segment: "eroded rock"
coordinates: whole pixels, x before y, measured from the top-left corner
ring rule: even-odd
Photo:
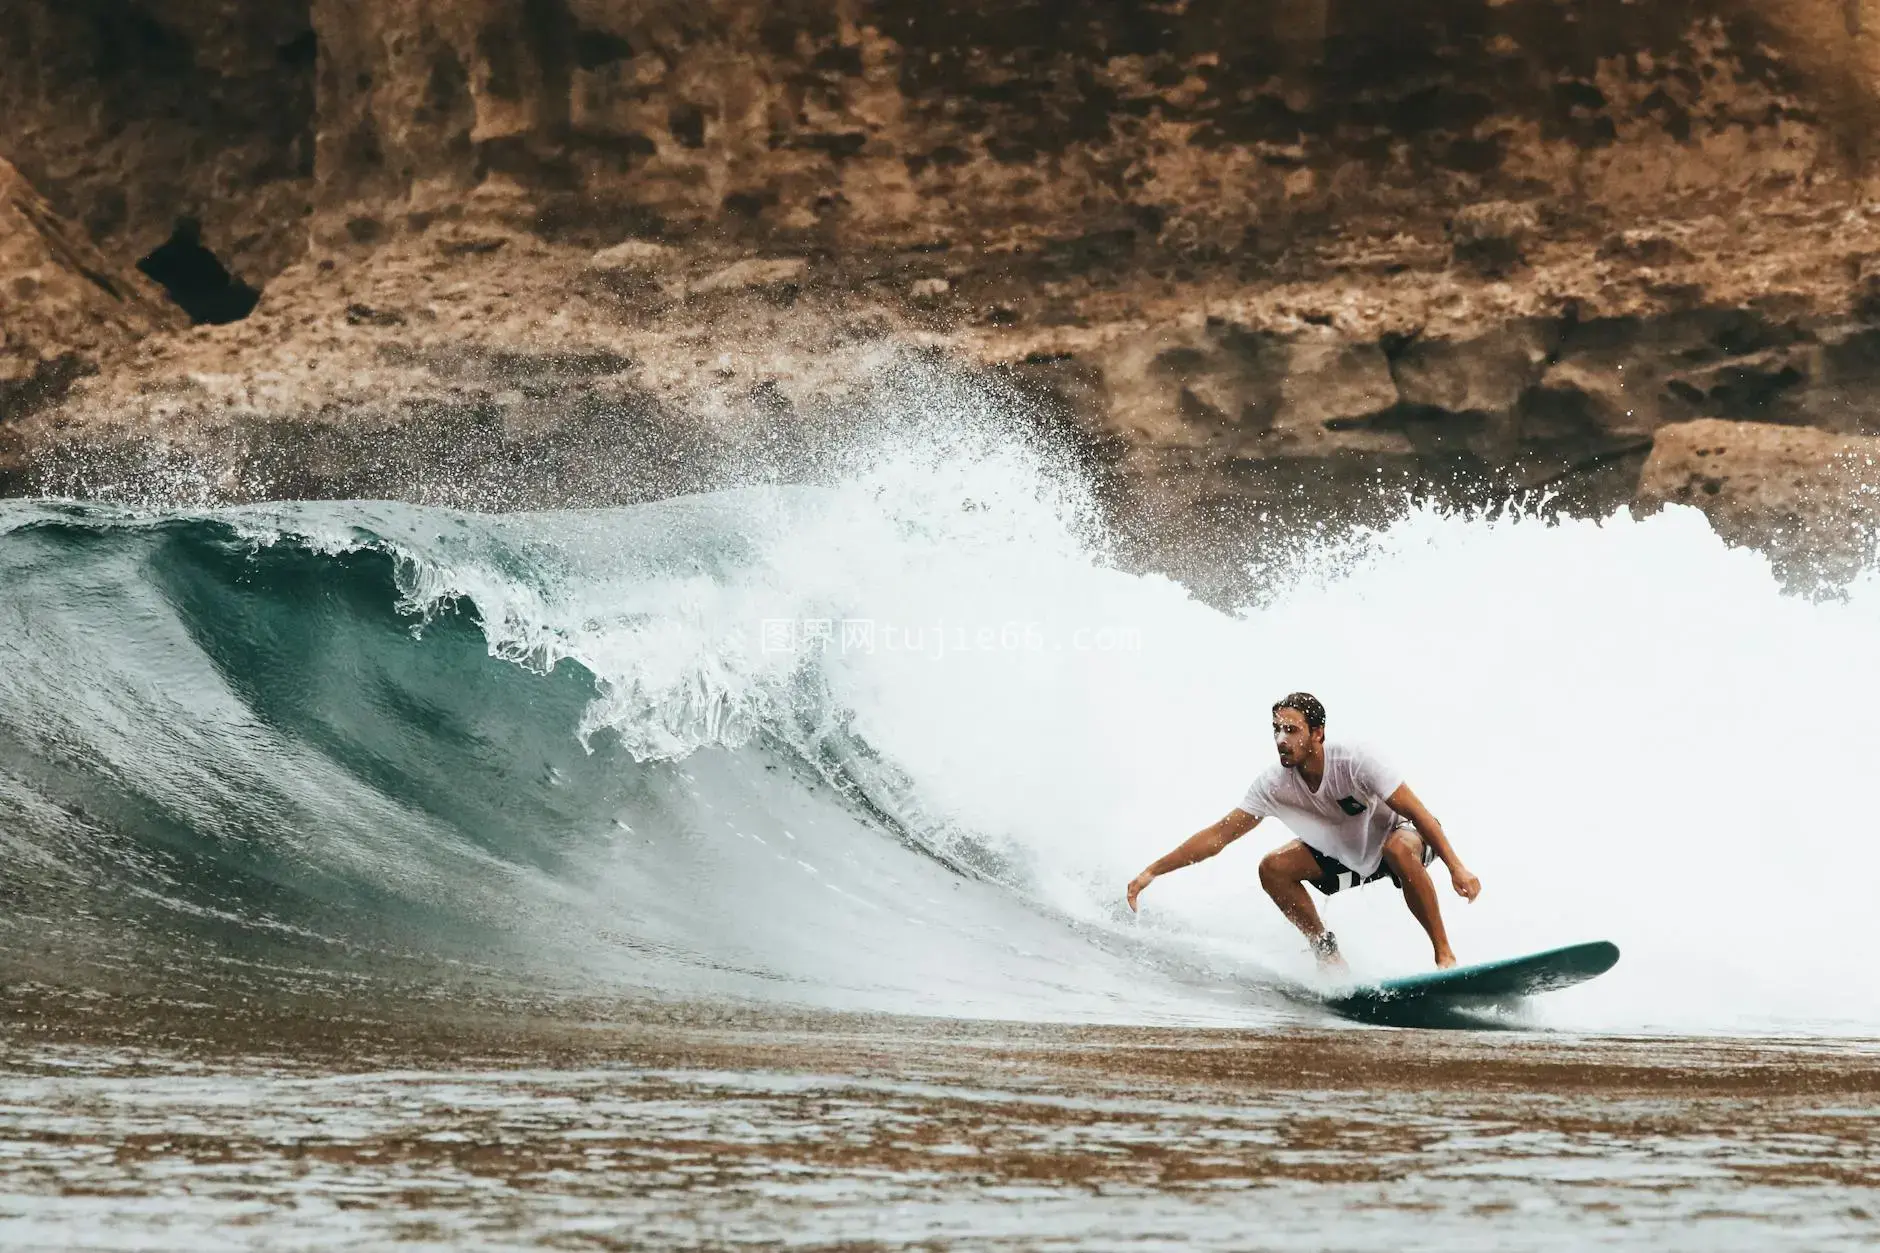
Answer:
[[[657,272],[673,268],[682,262],[683,254],[671,246],[644,239],[630,239],[598,251],[589,258],[587,268],[597,273],[628,272]]]
[[[686,289],[688,294],[701,296],[745,290],[773,290],[802,283],[809,271],[806,259],[799,258],[750,258],[736,262],[689,283]]]
[[[1321,440],[1326,432],[1355,429],[1358,423],[1395,407],[1399,396],[1386,355],[1380,345],[1317,337],[1290,345],[1280,390],[1282,407],[1274,426],[1301,440]]]
[[[326,6],[303,0],[160,0],[100,6],[44,0],[5,0],[0,12],[0,157],[14,163],[62,218],[77,227],[120,273],[169,239],[181,218],[198,222],[209,247],[239,278],[259,288],[304,252],[314,184],[315,76],[323,36],[314,29]]]
[[[1469,340],[1415,338],[1390,355],[1390,368],[1401,402],[1412,407],[1454,414],[1480,414],[1486,419],[1487,441],[1482,453],[1503,458],[1513,455],[1519,439],[1518,408],[1530,389],[1535,387],[1560,336],[1557,323],[1523,320]]]
[[[115,268],[76,226],[61,219],[13,167],[0,160],[0,427],[61,399],[74,379],[96,371],[105,357],[153,329],[179,323],[141,276]]]
[[[1720,535],[1736,543],[1755,546],[1770,554],[1786,577],[1805,585],[1835,585],[1871,563],[1880,521],[1880,437],[1845,435],[1773,424],[1703,419],[1664,427],[1658,431],[1639,483],[1637,503],[1647,510],[1678,503],[1702,509]]]
[[[32,358],[33,439],[187,442],[200,430],[241,428],[243,448],[373,448],[338,431],[417,427],[503,441],[501,459],[449,449],[461,500],[599,503],[613,489],[558,462],[549,481],[500,486],[495,466],[538,472],[516,448],[570,420],[597,449],[608,422],[686,431],[671,447],[775,445],[842,406],[823,403],[893,350],[932,354],[968,376],[1035,383],[1058,430],[1099,451],[1123,496],[1174,502],[1226,527],[1265,508],[1357,509],[1406,485],[1438,495],[1576,486],[1590,510],[1626,499],[1653,432],[1695,418],[1782,419],[1858,433],[1880,409],[1880,216],[1863,204],[1875,74],[1828,5],[1444,0],[1359,10],[1321,5],[1098,9],[1071,23],[1016,21],[998,4],[705,1],[685,10],[605,0],[564,3],[160,0],[125,17],[147,37],[121,46],[77,8],[0,1],[16,38],[0,42],[0,140],[121,272],[200,217],[202,244],[267,293],[245,321],[150,337],[120,367],[74,384],[70,354]],[[386,489],[417,479],[350,472],[333,457],[297,480],[276,455],[242,454],[229,491]],[[140,331],[99,304],[109,336]]]
[[[1448,224],[1456,262],[1490,276],[1506,275],[1525,262],[1527,248],[1540,229],[1540,213],[1534,205],[1499,200],[1462,206]]]

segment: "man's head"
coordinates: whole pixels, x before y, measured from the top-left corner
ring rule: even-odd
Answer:
[[[1294,692],[1284,697],[1272,707],[1274,738],[1281,766],[1290,769],[1313,757],[1322,749],[1326,715],[1322,703],[1310,693]]]

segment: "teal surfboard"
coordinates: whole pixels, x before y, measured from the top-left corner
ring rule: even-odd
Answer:
[[[1520,957],[1417,974],[1339,990],[1325,997],[1323,1002],[1336,1013],[1355,1019],[1389,1025],[1412,1026],[1475,1026],[1490,1025],[1475,1014],[1506,1005],[1529,996],[1582,983],[1610,970],[1620,958],[1617,946],[1605,940],[1562,947]]]

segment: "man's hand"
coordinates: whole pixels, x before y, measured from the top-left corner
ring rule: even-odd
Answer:
[[[1459,864],[1451,868],[1452,888],[1458,895],[1471,902],[1479,895],[1481,888],[1480,879]]]
[[[1259,824],[1261,818],[1237,807],[1221,819],[1193,835],[1169,854],[1153,863],[1129,883],[1126,894],[1127,903],[1132,912],[1138,911],[1138,896],[1146,886],[1161,874],[1190,865],[1216,855],[1229,844]]]
[[[1401,784],[1387,799],[1387,803],[1394,811],[1410,820],[1425,843],[1450,868],[1453,891],[1471,903],[1479,894],[1481,887],[1479,879],[1462,864],[1438,822],[1407,784]]]
[[[1138,897],[1141,891],[1157,877],[1152,871],[1146,869],[1128,884],[1126,895],[1126,899],[1128,906],[1132,912],[1138,912]]]

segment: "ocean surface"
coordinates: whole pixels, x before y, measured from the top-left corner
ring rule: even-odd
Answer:
[[[1251,576],[1259,594],[1230,612],[1115,560],[1082,480],[1023,441],[934,437],[865,449],[813,484],[749,486],[629,508],[485,515],[376,501],[229,507],[0,502],[0,976],[11,1014],[1,1117],[16,1142],[0,1233],[128,1248],[219,1229],[211,1206],[180,1226],[118,1227],[50,1205],[38,1150],[78,1075],[140,1108],[177,1099],[175,1067],[245,1107],[340,1063],[300,1055],[294,1032],[248,1036],[264,1062],[183,1062],[135,1028],[142,1007],[208,1023],[270,1004],[386,1022],[464,1010],[526,1018],[565,1006],[692,1006],[1041,1029],[1197,1029],[1410,1039],[1342,1024],[1315,1007],[1309,954],[1258,889],[1256,861],[1283,833],[1264,827],[1211,862],[1155,882],[1130,916],[1123,885],[1146,863],[1230,809],[1271,757],[1267,708],[1281,692],[1307,688],[1327,703],[1331,736],[1359,739],[1399,764],[1485,885],[1473,906],[1439,886],[1454,945],[1465,962],[1602,937],[1625,953],[1614,972],[1497,1022],[1525,1039],[1628,1040],[1645,1054],[1702,1039],[1782,1041],[1872,1073],[1858,1042],[1880,1036],[1871,779],[1880,732],[1880,581],[1864,578],[1822,597],[1787,594],[1760,553],[1726,546],[1695,510],[1584,521],[1409,507],[1383,531],[1328,530]],[[1329,901],[1325,912],[1360,977],[1425,969],[1428,947],[1397,895],[1385,884]],[[1860,1234],[1875,1163],[1871,1090],[1856,1091],[1852,1217],[1816,1239]],[[972,1239],[1090,1242],[1061,1205],[1042,1227],[1003,1215]],[[661,1227],[675,1241],[780,1239],[777,1226]],[[755,1054],[730,1070],[775,1096],[777,1072]],[[557,1100],[553,1072],[524,1068],[523,1100]],[[1381,1248],[1393,1229],[1352,1219],[1346,1244]],[[594,1082],[632,1105],[645,1069]],[[455,1243],[449,1223],[374,1238]],[[853,1242],[862,1228],[830,1219],[817,1239]],[[1309,1222],[1273,1247],[1315,1247]]]

